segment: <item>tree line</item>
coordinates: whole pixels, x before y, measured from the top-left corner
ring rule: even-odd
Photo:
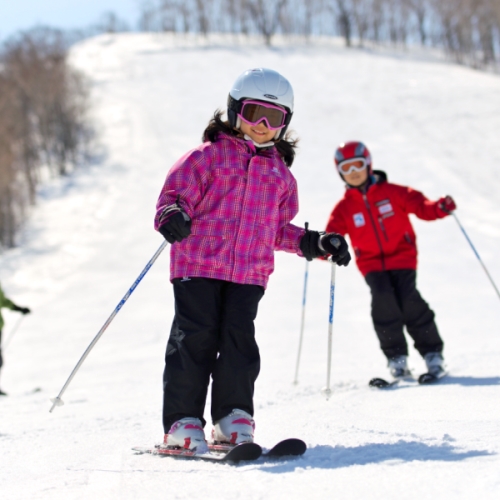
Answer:
[[[304,39],[319,36],[341,36],[348,47],[369,44],[389,44],[399,47],[418,44],[441,49],[456,62],[477,68],[498,70],[500,66],[500,0],[142,0],[138,25],[140,31],[181,33],[207,36],[212,33],[226,33],[234,35],[232,39],[245,43],[246,37],[259,35],[266,45],[272,45],[275,35],[291,40],[300,37]],[[13,37],[0,46],[0,249],[12,247],[29,208],[34,203],[37,188],[43,179],[51,175],[64,175],[89,159],[92,130],[88,119],[89,89],[84,77],[68,64],[68,50],[71,43],[98,33],[128,31],[130,27],[112,12],[104,14],[99,24],[83,31],[70,33],[48,28],[36,28]]]
[[[368,42],[377,43],[388,43],[402,47],[415,43],[444,50],[448,56],[457,62],[477,68],[498,68],[500,60],[500,0],[144,0],[141,5],[139,29],[143,31],[207,34],[214,33],[231,33],[245,36],[259,34],[267,44],[271,46],[273,37],[278,34],[287,37],[300,35],[306,38],[316,35],[341,36],[347,46],[362,46]]]
[[[68,52],[69,42],[61,31],[45,28],[37,28],[17,35],[4,43],[0,49],[0,250],[15,246],[17,234],[25,218],[29,207],[34,204],[37,188],[42,180],[49,176],[66,174],[89,158],[89,147],[92,131],[87,117],[88,103],[88,87],[83,77],[68,64]]]

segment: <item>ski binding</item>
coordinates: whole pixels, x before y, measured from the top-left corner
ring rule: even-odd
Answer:
[[[178,448],[168,448],[161,445],[156,445],[152,448],[148,447],[137,447],[131,448],[138,454],[149,454],[161,456],[169,456],[181,458],[234,463],[242,461],[252,461],[256,460],[262,456],[267,458],[274,459],[290,456],[299,456],[304,454],[307,448],[306,443],[299,439],[291,438],[280,441],[270,449],[264,451],[261,446],[255,443],[243,443],[235,445],[220,443],[209,443],[209,452],[198,454],[195,451]]]
[[[262,448],[258,445],[254,443],[242,443],[233,447],[225,453],[220,454],[214,453],[210,451],[206,453],[197,454],[195,451],[178,448],[167,448],[161,445],[157,445],[153,448],[143,447],[137,447],[131,448],[139,454],[148,454],[163,456],[168,456],[211,461],[230,462],[249,461],[258,459],[262,453]]]

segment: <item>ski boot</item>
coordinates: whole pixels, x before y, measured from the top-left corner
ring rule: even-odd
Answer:
[[[234,409],[230,414],[216,422],[212,431],[212,439],[215,444],[220,443],[228,443],[235,445],[245,442],[253,442],[254,435],[255,423],[251,415],[242,410]]]
[[[389,359],[388,361],[388,365],[390,373],[394,379],[403,379],[409,377],[411,377],[411,373],[407,365],[407,360],[408,356],[404,355],[400,355]]]
[[[439,352],[430,352],[425,355],[424,358],[427,367],[428,373],[432,375],[437,379],[441,378],[446,375],[446,371],[444,367],[444,360],[442,354]]]
[[[194,451],[198,454],[200,454],[208,452],[208,446],[206,442],[203,428],[200,419],[191,417],[187,417],[175,422],[171,427],[168,433],[164,435],[164,441],[161,447],[172,448],[181,448],[187,450]]]

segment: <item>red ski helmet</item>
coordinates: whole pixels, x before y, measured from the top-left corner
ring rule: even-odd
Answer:
[[[355,158],[363,159],[366,163],[368,170],[368,174],[371,175],[372,173],[372,164],[371,155],[368,149],[362,142],[358,141],[350,141],[339,145],[335,152],[334,159],[335,164],[338,170],[339,164],[347,160],[357,159]],[[339,170],[339,174],[342,175],[340,172]]]

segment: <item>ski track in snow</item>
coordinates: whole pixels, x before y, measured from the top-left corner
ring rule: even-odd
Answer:
[[[0,256],[0,280],[9,297],[32,308],[6,352],[1,385],[10,395],[0,400],[0,491],[5,499],[196,499],[340,498],[347,499],[496,498],[500,489],[500,412],[500,302],[453,218],[430,223],[415,220],[419,249],[419,289],[436,313],[450,375],[438,385],[377,391],[367,387],[368,379],[388,374],[369,319],[369,291],[354,264],[337,272],[333,336],[332,396],[327,402],[320,392],[325,383],[330,270],[325,261],[310,264],[305,330],[298,385],[292,385],[297,354],[305,261],[280,252],[257,318],[257,334],[262,356],[262,370],[256,386],[256,441],[267,447],[286,437],[301,437],[310,447],[301,459],[227,465],[134,454],[130,447],[161,441],[161,381],[164,351],[174,307],[168,276],[168,249],[163,253],[99,341],[63,397],[66,404],[50,413],[50,398],[56,396],[85,349],[163,240],[152,228],[155,203],[167,171],[178,157],[198,144],[203,129],[216,108],[224,108],[230,85],[243,70],[260,65],[278,70],[292,82],[297,100],[292,127],[302,139],[293,172],[298,180],[301,210],[294,223],[321,230],[343,187],[332,165],[332,153],[340,141],[362,139],[374,154],[374,168],[385,170],[392,181],[419,189],[432,199],[450,193],[457,201],[459,217],[496,282],[500,283],[500,263],[497,258],[500,239],[500,153],[497,147],[500,124],[500,78],[433,59],[313,43],[286,48],[206,46],[155,34],[100,35],[73,48],[72,61],[91,78],[94,113],[104,154],[102,162],[43,186],[37,207],[23,234],[23,245]],[[409,361],[416,374],[425,370],[423,362],[412,347]],[[14,313],[6,311],[5,339],[16,320]]]

